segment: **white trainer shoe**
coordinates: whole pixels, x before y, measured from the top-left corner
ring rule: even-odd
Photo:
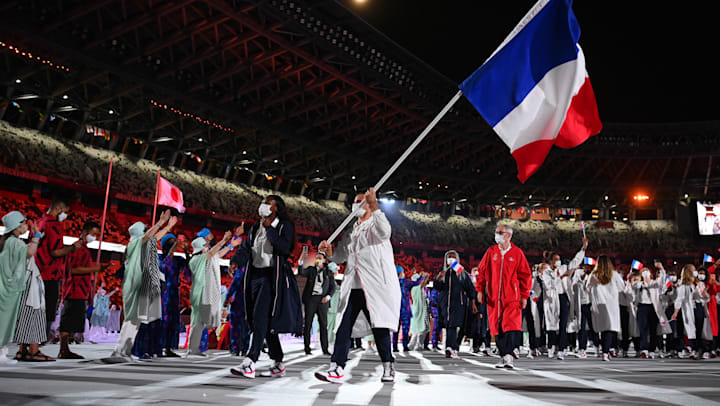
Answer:
[[[610,361],[610,357],[609,354],[605,353],[603,355],[603,361],[608,362]]]
[[[340,384],[344,383],[345,377],[343,367],[338,366],[335,362],[331,362],[329,369],[325,371],[316,372],[315,375],[316,378],[322,381],[333,383]]]
[[[246,378],[253,379],[256,377],[255,363],[249,358],[245,358],[239,366],[231,368],[231,374],[238,376],[242,376]]]
[[[457,350],[451,349],[450,352],[450,358],[453,359],[458,359],[459,357],[458,352]]]
[[[381,382],[394,382],[395,376],[395,369],[394,362],[383,362],[383,375],[381,379]],[[455,358],[457,358],[457,351],[453,350],[452,351],[453,353]]]
[[[586,351],[581,349],[581,350],[578,351],[577,356],[578,358],[582,359],[586,359],[587,357]]]
[[[557,359],[560,360],[564,360],[565,358],[565,351],[558,351],[557,355]]]
[[[555,354],[555,346],[553,346],[549,348],[547,354],[548,352],[548,357],[549,359],[554,358]]]
[[[267,370],[260,373],[260,377],[273,378],[278,378],[282,377],[286,375],[286,368],[282,362],[275,362],[274,365]]]
[[[510,369],[514,369],[514,357],[511,355],[506,355],[503,357],[504,367],[505,368]]]

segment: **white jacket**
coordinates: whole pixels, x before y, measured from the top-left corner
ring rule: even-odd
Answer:
[[[694,315],[695,301],[701,298],[700,293],[694,285],[679,284],[676,288],[677,293],[675,299],[675,309],[680,309],[682,316],[683,326],[688,339],[696,339],[695,319]]]
[[[340,295],[336,317],[336,332],[339,327],[348,303],[351,291],[353,287],[351,282],[356,275],[359,277],[365,296],[372,326],[361,311],[353,328],[352,337],[363,337],[371,334],[371,328],[387,328],[393,331],[397,331],[399,322],[401,301],[401,291],[395,266],[392,246],[390,242],[391,226],[386,217],[379,209],[372,213],[371,218],[360,224],[355,223],[351,233],[346,232],[344,238],[335,249],[332,259],[334,263],[347,263],[340,291]]]
[[[610,331],[621,332],[621,324],[619,304],[619,296],[626,287],[622,278],[617,272],[613,272],[612,280],[605,285],[600,284],[593,273],[585,278],[585,285],[589,291],[591,302],[591,314],[594,331],[599,332]]]
[[[561,281],[556,271],[552,269],[546,269],[542,275],[543,303],[543,309],[545,321],[545,326],[547,331],[559,331],[559,316],[560,312],[559,293]]]

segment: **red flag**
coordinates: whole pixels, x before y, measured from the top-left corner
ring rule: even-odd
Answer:
[[[179,188],[160,176],[159,178],[158,185],[158,200],[157,204],[175,208],[181,213],[185,212],[182,192]]]

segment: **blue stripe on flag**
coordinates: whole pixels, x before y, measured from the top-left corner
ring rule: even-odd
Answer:
[[[577,58],[578,49],[576,45],[580,36],[580,28],[571,8],[573,0],[551,0],[520,32],[460,85],[462,92],[491,126],[493,127],[515,108],[550,70],[557,66]]]

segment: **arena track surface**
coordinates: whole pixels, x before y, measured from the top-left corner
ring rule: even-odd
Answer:
[[[569,355],[565,361],[549,360],[545,357],[528,360],[523,357],[517,361],[515,370],[495,369],[498,357],[472,355],[465,346],[459,360],[446,359],[441,352],[396,353],[398,373],[394,384],[381,384],[380,378],[382,371],[377,355],[374,351],[358,350],[351,352],[346,372],[348,379],[342,386],[317,381],[312,374],[328,365],[329,360],[316,349],[315,355],[305,356],[301,345],[288,345],[286,357],[287,376],[279,379],[260,378],[249,380],[231,375],[228,369],[241,361],[224,351],[210,351],[207,358],[159,359],[122,364],[104,364],[96,360],[110,353],[112,344],[85,344],[73,346],[73,350],[87,357],[84,361],[59,361],[52,363],[20,363],[14,366],[0,367],[0,405],[143,404],[207,404],[320,406],[325,405],[499,405],[590,404],[617,405],[631,404],[674,405],[720,405],[720,360],[695,361],[672,359],[615,359],[607,364],[594,356],[581,360]],[[57,345],[48,345],[42,349],[49,355],[57,354]],[[268,367],[270,362],[264,353],[257,368]]]

